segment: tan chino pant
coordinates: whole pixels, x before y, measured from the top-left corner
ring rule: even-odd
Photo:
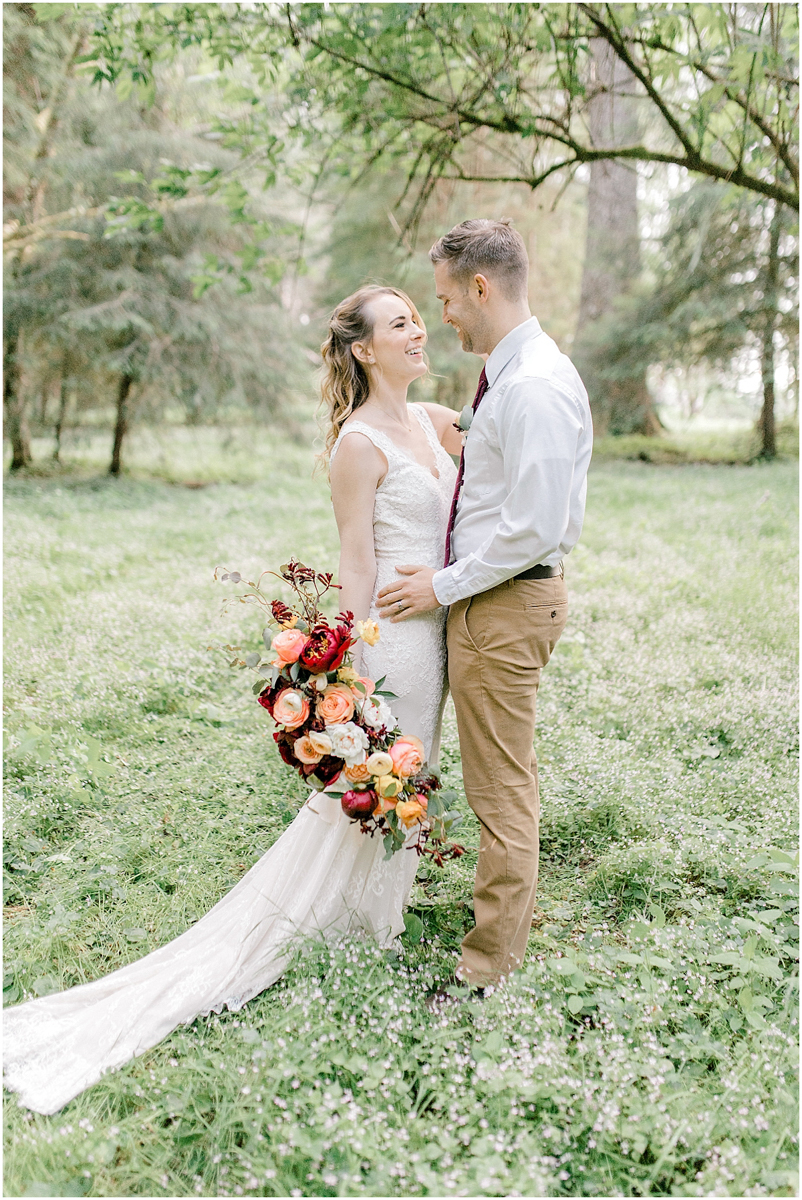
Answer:
[[[564,628],[567,615],[567,592],[562,577],[539,580],[512,580],[450,606],[447,629],[449,685],[456,709],[466,797],[482,828],[474,894],[475,927],[463,940],[458,976],[476,986],[492,982],[522,965],[536,898],[539,844],[539,801],[536,760],[533,748],[537,691],[541,674]]]

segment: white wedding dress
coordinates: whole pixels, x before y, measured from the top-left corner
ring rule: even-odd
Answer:
[[[419,856],[409,848],[384,861],[383,839],[366,835],[342,813],[338,795],[314,794],[289,827],[234,888],[184,934],[144,958],[98,980],[7,1009],[4,1014],[5,1086],[18,1093],[23,1106],[50,1115],[106,1073],[157,1044],[179,1025],[211,1011],[236,1010],[279,978],[285,966],[288,940],[299,933],[336,934],[354,927],[372,932],[385,946],[404,929],[402,911],[414,880]],[[378,568],[371,616],[376,620],[375,594],[395,577],[395,566],[414,563],[440,568],[456,472],[422,406],[412,405],[434,452],[439,478],[366,423],[355,422],[342,432],[333,452],[353,430],[365,434],[385,455],[389,468],[374,501],[374,535]],[[422,738],[430,762],[436,761],[445,684],[444,610],[395,624],[383,620],[378,645],[364,648],[363,671],[374,680],[386,675],[386,688],[397,695],[391,706],[402,730]]]

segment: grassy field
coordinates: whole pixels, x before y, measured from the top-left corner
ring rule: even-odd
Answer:
[[[797,1122],[795,1104],[797,870],[795,853],[796,465],[670,466],[602,461],[592,470],[586,530],[567,567],[572,615],[541,688],[538,740],[543,806],[542,886],[525,970],[488,998],[431,1017],[422,1004],[427,985],[450,972],[469,915],[477,829],[466,807],[465,860],[418,875],[407,936],[388,954],[359,939],[304,947],[282,981],[242,1011],[198,1021],[84,1094],[53,1119],[30,1115],[6,1097],[6,1196],[794,1195]],[[171,939],[210,907],[277,837],[304,799],[300,784],[280,762],[247,680],[206,649],[213,641],[258,640],[260,624],[246,612],[221,620],[215,564],[249,573],[296,555],[320,567],[336,565],[336,538],[325,482],[310,479],[310,451],[301,444],[262,438],[256,454],[242,444],[188,480],[220,479],[205,488],[182,487],[179,466],[158,472],[176,482],[95,477],[14,478],[6,486],[6,1004],[96,977]],[[458,745],[449,708],[443,764],[447,780],[462,791]]]

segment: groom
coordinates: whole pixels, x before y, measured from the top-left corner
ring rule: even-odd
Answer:
[[[579,539],[584,513],[587,471],[592,449],[592,426],[586,391],[574,367],[530,313],[528,301],[528,260],[524,242],[508,221],[478,219],[462,222],[437,241],[429,252],[444,320],[455,328],[464,350],[486,358],[473,404],[474,417],[467,436],[450,519],[443,569],[399,565],[399,578],[379,593],[380,614],[396,622],[447,605],[448,674],[457,716],[466,797],[482,828],[474,894],[475,927],[464,937],[457,977],[476,988],[494,982],[523,963],[537,887],[539,802],[536,764],[533,748],[536,695],[541,674],[565,625],[568,605],[561,563]]]

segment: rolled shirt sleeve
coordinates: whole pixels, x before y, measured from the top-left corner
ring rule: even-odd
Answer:
[[[521,378],[511,381],[494,406],[485,436],[501,453],[504,495],[493,528],[472,551],[435,575],[432,582],[437,599],[443,606],[485,591],[537,564],[556,565],[575,543],[581,529],[581,511],[577,527],[577,506],[584,511],[585,479],[590,452],[583,453],[582,443],[587,441],[587,416],[580,399],[551,379]]]

